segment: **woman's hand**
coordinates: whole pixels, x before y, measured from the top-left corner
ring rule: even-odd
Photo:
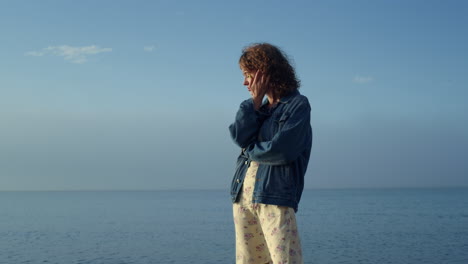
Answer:
[[[257,70],[251,82],[248,87],[250,93],[253,99],[254,105],[255,110],[257,110],[261,107],[263,99],[268,90],[269,78],[259,71]]]

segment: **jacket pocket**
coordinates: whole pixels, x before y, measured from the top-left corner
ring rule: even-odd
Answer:
[[[288,165],[281,165],[277,166],[269,166],[267,174],[262,187],[262,193],[272,197],[285,198],[290,198],[295,193],[296,185],[293,175],[291,172],[291,167]]]
[[[290,113],[288,112],[286,112],[281,115],[276,117],[273,119],[272,132],[273,136],[280,131],[283,127],[285,123],[289,118],[290,117]]]

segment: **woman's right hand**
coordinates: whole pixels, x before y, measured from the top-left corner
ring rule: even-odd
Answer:
[[[248,88],[253,100],[255,110],[257,110],[261,107],[263,100],[264,97],[268,89],[269,79],[270,78],[266,76],[258,70],[257,70],[254,77],[253,78],[251,84],[250,82]]]

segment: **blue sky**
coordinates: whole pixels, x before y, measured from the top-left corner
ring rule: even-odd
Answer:
[[[301,91],[311,101],[314,138],[312,155],[306,179],[306,188],[408,187],[468,186],[468,118],[467,111],[468,65],[467,2],[463,1],[295,1],[287,4],[281,1],[1,1],[0,6],[0,130],[0,190],[84,190],[215,189],[228,188],[233,173],[235,158],[239,151],[229,137],[227,127],[232,122],[239,103],[248,97],[237,62],[242,48],[250,43],[269,42],[282,48],[291,58],[302,84]]]

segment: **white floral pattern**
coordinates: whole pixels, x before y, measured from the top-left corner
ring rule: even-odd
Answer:
[[[258,163],[252,161],[245,177],[240,199],[238,203],[234,203],[233,208],[234,219],[236,234],[236,264],[242,264],[247,263],[254,264],[276,263],[303,264],[300,239],[298,235],[295,214],[292,208],[282,206],[252,203],[252,196],[256,179],[256,174],[258,167]]]

